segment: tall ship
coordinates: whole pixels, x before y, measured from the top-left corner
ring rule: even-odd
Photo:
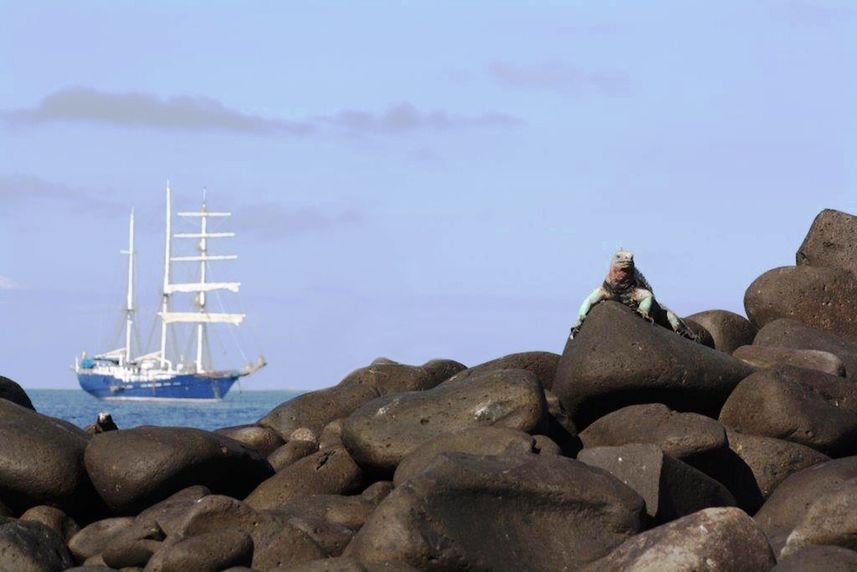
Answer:
[[[156,351],[142,355],[132,354],[132,337],[136,312],[134,296],[135,250],[134,210],[130,214],[128,250],[121,253],[128,255],[126,303],[124,309],[124,346],[114,350],[89,356],[85,352],[76,360],[73,367],[82,389],[99,399],[112,400],[219,400],[225,396],[236,381],[253,373],[265,365],[263,356],[239,369],[215,369],[210,358],[208,328],[212,325],[239,326],[246,314],[209,311],[209,294],[223,291],[238,293],[239,282],[219,282],[210,280],[210,263],[238,259],[236,254],[209,254],[209,241],[233,238],[234,232],[213,232],[209,230],[212,219],[226,219],[232,213],[209,211],[204,193],[201,209],[193,212],[176,212],[177,217],[199,220],[199,232],[172,233],[171,190],[168,182],[166,189],[166,231],[163,281],[158,318],[160,325],[160,348]],[[188,360],[182,355],[170,355],[168,348],[178,334],[175,330],[182,326],[192,336],[195,358]],[[173,282],[173,264],[199,265],[195,282]],[[173,254],[173,242],[176,238],[197,240],[196,254],[188,256]],[[191,308],[180,310],[173,298],[178,295],[193,295]]]

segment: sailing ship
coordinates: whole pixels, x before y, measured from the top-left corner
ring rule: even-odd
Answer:
[[[99,399],[116,400],[218,400],[223,398],[237,380],[253,373],[265,365],[263,357],[239,370],[208,369],[208,326],[214,324],[240,325],[246,314],[209,312],[208,294],[217,291],[239,292],[240,283],[207,281],[209,262],[236,260],[238,255],[214,255],[209,253],[209,240],[235,237],[233,232],[210,232],[209,219],[230,217],[232,213],[209,211],[204,194],[201,210],[193,212],[177,212],[178,217],[199,219],[199,232],[172,234],[171,190],[168,182],[166,189],[166,233],[163,284],[158,315],[161,327],[159,351],[137,356],[132,355],[132,333],[135,317],[134,292],[135,252],[134,213],[132,209],[129,224],[129,248],[121,253],[128,255],[128,282],[124,312],[125,332],[125,347],[88,357],[86,352],[76,359],[73,368],[83,389]],[[171,360],[166,348],[174,327],[181,324],[195,326],[195,359],[187,362],[182,356]],[[198,263],[198,281],[189,283],[172,282],[172,264]],[[192,256],[173,256],[173,239],[197,239],[197,253]],[[172,297],[178,294],[191,294],[195,295],[193,311],[174,311]]]

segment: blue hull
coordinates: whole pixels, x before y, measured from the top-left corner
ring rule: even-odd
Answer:
[[[214,400],[223,398],[239,377],[238,373],[232,374],[205,375],[193,374],[178,375],[169,379],[154,381],[121,381],[109,375],[97,374],[79,373],[78,378],[81,388],[98,399],[117,400],[187,399]]]

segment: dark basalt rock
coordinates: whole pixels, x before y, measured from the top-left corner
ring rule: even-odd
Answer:
[[[319,440],[319,449],[327,449],[335,447],[342,447],[343,445],[341,438],[342,428],[345,419],[337,419],[327,424],[322,431]]]
[[[667,454],[677,459],[693,464],[699,459],[727,447],[726,432],[722,425],[713,419],[694,413],[679,413],[671,410],[662,404],[652,404],[628,406],[603,417],[588,427],[579,436],[585,448],[600,447],[612,447],[635,443],[648,443],[657,445]]]
[[[445,381],[463,370],[467,369],[466,365],[451,359],[434,359],[425,363],[422,367],[432,379],[433,387]]]
[[[242,425],[240,426],[222,428],[215,431],[217,433],[235,440],[249,448],[255,450],[264,457],[268,456],[285,443],[283,439],[273,430],[267,427],[263,427],[258,425]]]
[[[324,551],[307,534],[288,522],[285,517],[274,511],[256,511],[245,503],[229,497],[218,495],[210,495],[197,502],[186,514],[181,525],[176,532],[176,538],[188,538],[206,533],[231,529],[240,529],[252,537],[254,546],[252,568],[264,570],[285,566],[290,566],[325,557]],[[159,558],[159,552],[152,559]]]
[[[344,553],[363,562],[402,561],[420,569],[470,569],[539,570],[572,569],[600,557],[643,528],[645,506],[643,500],[632,490],[605,472],[567,458],[535,455],[477,456],[458,453],[445,453],[429,468],[395,489],[377,508]]]
[[[207,487],[195,485],[184,489],[172,495],[166,499],[144,510],[136,516],[133,528],[137,533],[136,538],[146,538],[149,531],[160,531],[166,535],[174,535],[187,511],[202,498],[211,494]]]
[[[20,516],[20,521],[25,522],[29,521],[41,523],[58,533],[62,540],[66,542],[80,530],[78,524],[61,510],[54,507],[41,505],[30,509]]]
[[[583,569],[587,572],[603,571],[617,572],[675,570],[713,570],[751,572],[767,572],[775,563],[774,557],[763,533],[748,515],[739,509],[730,507],[706,509],[635,536],[624,543],[607,556],[590,564]]]
[[[101,554],[112,542],[131,529],[134,523],[134,517],[115,517],[94,522],[83,528],[68,541],[68,548],[78,562],[82,562],[91,557]]]
[[[800,266],[833,267],[853,272],[857,270],[857,217],[843,212],[831,209],[824,209],[815,218],[803,242],[796,253],[796,264]]]
[[[294,440],[287,443],[269,455],[268,460],[276,472],[278,472],[289,466],[299,460],[313,453],[317,452],[319,448],[318,443],[312,441]]]
[[[60,536],[52,529],[38,522],[20,522],[12,522],[0,523],[0,570],[16,571],[51,572],[60,571],[72,567],[74,563]]]
[[[342,494],[356,491],[363,483],[364,478],[362,471],[344,448],[335,448],[318,452],[293,463],[262,483],[246,497],[247,505],[257,510],[278,508],[295,497],[321,494]]]
[[[844,482],[857,477],[857,456],[834,460],[814,465],[791,475],[778,486],[754,517],[767,536],[775,553],[779,553],[793,529],[800,524],[815,501],[835,490]]]
[[[806,513],[796,525],[787,538],[781,556],[785,557],[806,545],[834,545],[853,550],[857,548],[857,477],[843,482],[818,496],[809,506]]]
[[[850,381],[820,372],[791,366],[781,366],[757,372],[740,383],[724,406],[719,419],[722,423],[743,433],[772,437],[806,445],[831,456],[847,454],[857,448],[857,385]]]
[[[818,350],[802,349],[795,349],[783,347],[758,345],[746,345],[738,348],[733,352],[733,356],[759,369],[771,368],[780,365],[788,365],[810,369],[845,378],[846,372],[845,365],[839,357],[832,353]]]
[[[778,319],[767,324],[759,331],[753,343],[754,345],[784,347],[799,349],[809,349],[829,352],[840,358],[845,365],[846,376],[850,378],[857,378],[857,347],[842,338],[807,325],[792,319]]]
[[[55,506],[73,514],[86,509],[91,511],[94,494],[83,463],[83,454],[89,438],[81,430],[66,422],[42,415],[5,399],[0,399],[0,498],[17,513],[34,506],[45,504]]]
[[[222,570],[236,566],[250,566],[253,559],[254,544],[250,535],[242,529],[226,529],[196,535],[165,546],[154,556],[146,568],[146,572],[182,572],[196,570]]]
[[[685,320],[688,324],[695,323],[702,327],[709,333],[713,340],[715,349],[731,354],[740,346],[752,344],[757,331],[756,327],[751,324],[749,320],[738,314],[724,310],[709,310],[687,316]]]
[[[493,370],[514,369],[521,369],[529,371],[536,375],[543,388],[548,389],[552,388],[560,356],[554,353],[543,351],[531,351],[512,354],[483,363],[461,371],[448,379],[445,383],[457,383]]]
[[[807,545],[798,549],[787,557],[780,558],[778,563],[770,572],[854,572],[857,568],[857,552],[836,546],[825,546]]]
[[[454,370],[457,366],[451,363],[433,364],[430,371],[420,366],[407,365],[388,361],[384,363],[374,363],[368,367],[360,368],[350,373],[339,383],[338,387],[351,387],[359,385],[367,385],[375,388],[379,396],[410,391],[419,391],[434,388],[448,372]]]
[[[775,268],[763,274],[750,285],[745,294],[744,303],[747,314],[752,323],[760,328],[777,319],[786,318],[796,319],[808,325],[841,337],[852,343],[857,343],[857,277],[849,271],[839,269],[808,266]]]
[[[577,336],[567,343],[558,368],[553,389],[578,427],[583,428],[605,414],[629,405],[641,403],[663,403],[678,411],[693,411],[715,417],[732,389],[753,370],[750,366],[726,354],[688,340],[665,328],[654,325],[641,318],[630,308],[615,302],[603,302],[594,306]]]
[[[107,566],[117,569],[123,569],[133,567],[144,567],[149,561],[154,553],[160,549],[162,542],[157,540],[147,539],[135,539],[117,543],[106,548],[102,554],[102,558]]]
[[[542,388],[533,373],[525,370],[490,370],[472,378],[466,383],[446,383],[431,390],[402,393],[377,399],[356,410],[344,423],[342,436],[345,446],[360,466],[384,474],[391,474],[402,459],[424,443],[441,435],[459,432],[469,428],[484,426],[507,427],[527,432],[536,430],[543,425],[547,409]]]
[[[378,562],[362,563],[354,558],[344,557],[330,558],[308,562],[289,569],[289,572],[416,572],[417,569],[401,562]]]
[[[0,375],[0,399],[4,399],[11,402],[31,410],[36,411],[29,397],[21,386],[10,378]]]
[[[566,456],[574,457],[582,447],[576,426],[558,398],[552,391],[544,390],[545,398],[548,409],[547,416],[547,428],[545,432],[548,437],[554,442],[559,445],[562,451]]]
[[[126,430],[104,433],[94,436],[85,452],[86,468],[100,496],[111,509],[119,513],[135,513],[191,485],[204,485],[213,492],[242,497],[274,472],[266,460],[256,452],[233,440],[218,434],[190,428],[144,426]]]
[[[433,463],[438,455],[448,452],[466,453],[480,455],[510,455],[519,454],[526,455],[537,454],[536,438],[524,432],[508,428],[490,426],[473,428],[457,433],[442,435],[425,443],[404,458],[396,469],[393,480],[396,486],[419,474]]]
[[[616,447],[600,447],[583,449],[578,456],[579,461],[605,470],[636,491],[646,502],[647,513],[658,523],[664,523],[708,507],[735,506],[735,500],[731,493],[720,483],[688,465],[664,453],[659,446],[648,444],[632,444]]]
[[[287,519],[289,523],[303,531],[321,547],[327,555],[334,557],[339,556],[379,503],[362,496],[316,495],[306,497],[294,498],[279,509],[278,513]]]

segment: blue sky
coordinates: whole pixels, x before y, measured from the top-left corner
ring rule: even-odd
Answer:
[[[164,182],[171,179],[177,208],[193,208],[207,186],[211,207],[231,210],[240,260],[215,267],[216,277],[243,282],[240,299],[223,303],[249,315],[237,333],[248,356],[264,353],[271,365],[243,386],[262,389],[324,387],[381,355],[412,364],[446,356],[471,364],[521,350],[560,351],[581,299],[602,280],[612,252],[620,246],[632,250],[659,297],[682,315],[718,307],[741,312],[744,289],[765,269],[793,263],[794,252],[818,210],[830,207],[857,213],[857,11],[851,3],[829,1],[621,2],[52,2],[0,0],[0,372],[30,387],[76,388],[69,365],[80,351],[106,351],[122,314],[127,211],[138,209],[140,336],[148,338],[160,282]],[[231,333],[222,330],[223,347],[231,347]]]

